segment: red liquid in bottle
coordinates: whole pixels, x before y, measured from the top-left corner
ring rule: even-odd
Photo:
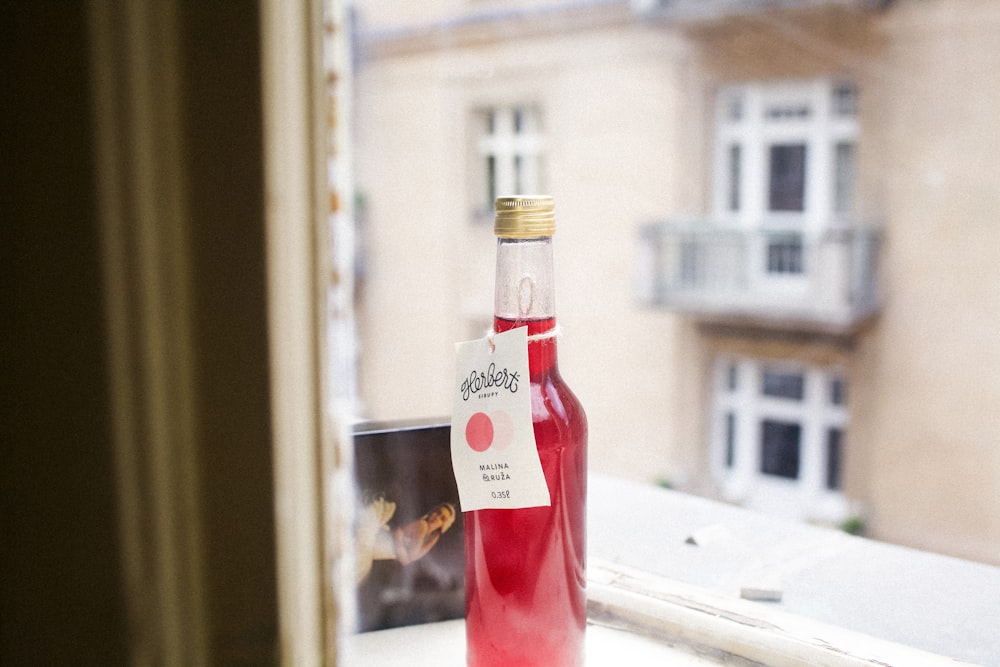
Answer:
[[[510,510],[481,510],[465,513],[466,601],[467,663],[471,667],[579,666],[583,664],[586,611],[585,575],[586,417],[580,404],[559,375],[556,359],[556,338],[529,341],[528,348],[532,417],[536,442],[552,506]],[[497,333],[527,324],[529,335],[545,333],[555,326],[554,318],[518,322],[496,318],[494,326]]]

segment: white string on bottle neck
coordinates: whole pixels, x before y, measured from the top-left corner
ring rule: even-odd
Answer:
[[[527,335],[527,342],[533,342],[551,339],[558,337],[560,334],[560,327],[557,325],[548,330],[540,333]],[[486,335],[486,338],[490,346],[491,350],[495,350],[494,338],[497,332],[491,328]]]

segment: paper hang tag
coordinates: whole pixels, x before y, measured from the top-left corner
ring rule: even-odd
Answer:
[[[549,506],[551,502],[536,446],[532,422],[526,326],[493,335],[492,342],[488,338],[456,344],[457,370],[450,442],[453,464],[462,511]]]

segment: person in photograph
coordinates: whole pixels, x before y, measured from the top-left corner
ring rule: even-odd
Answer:
[[[456,513],[455,507],[450,503],[441,503],[433,508],[421,517],[393,531],[396,558],[401,564],[406,565],[419,559],[428,553],[438,541],[443,534],[448,531],[455,521]]]
[[[451,527],[456,519],[456,508],[450,503],[440,503],[417,519],[397,528],[390,527],[389,523],[398,508],[396,503],[379,496],[361,508],[356,533],[356,577],[358,582],[363,581],[371,571],[375,560],[395,560],[405,566],[425,556]]]

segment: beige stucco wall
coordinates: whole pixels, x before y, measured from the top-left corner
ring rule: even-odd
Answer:
[[[903,4],[882,22],[890,45],[884,60],[884,87],[879,91],[886,127],[884,178],[889,226],[884,257],[885,308],[874,332],[865,340],[859,364],[863,405],[857,405],[855,440],[865,447],[865,485],[857,490],[871,505],[873,533],[888,540],[1000,563],[1000,352],[1000,124],[1000,85],[1000,4],[986,0],[959,3],[940,1]]]
[[[770,14],[687,28],[646,24],[609,13],[595,25],[580,25],[555,40],[527,31],[517,38],[484,30],[450,41],[434,34],[409,38],[363,62],[357,74],[357,186],[365,198],[366,260],[359,314],[362,351],[359,377],[369,415],[380,419],[450,414],[453,342],[475,335],[473,323],[487,320],[492,306],[494,240],[490,226],[470,223],[469,111],[476,106],[532,102],[544,109],[547,183],[557,202],[558,228],[555,241],[561,368],[589,412],[592,470],[650,481],[666,478],[684,487],[712,493],[706,450],[710,367],[714,354],[795,355],[848,369],[850,421],[845,476],[846,492],[868,514],[872,535],[900,543],[1000,563],[1000,356],[1000,179],[997,175],[1000,95],[1000,4],[987,0],[900,1],[881,13],[821,9],[808,14]],[[843,74],[857,78],[861,92],[860,203],[863,215],[887,225],[882,260],[884,308],[865,333],[852,340],[788,345],[706,337],[693,323],[669,312],[641,308],[635,297],[636,226],[650,219],[707,212],[711,95],[719,82]],[[393,14],[394,25],[430,19]]]

